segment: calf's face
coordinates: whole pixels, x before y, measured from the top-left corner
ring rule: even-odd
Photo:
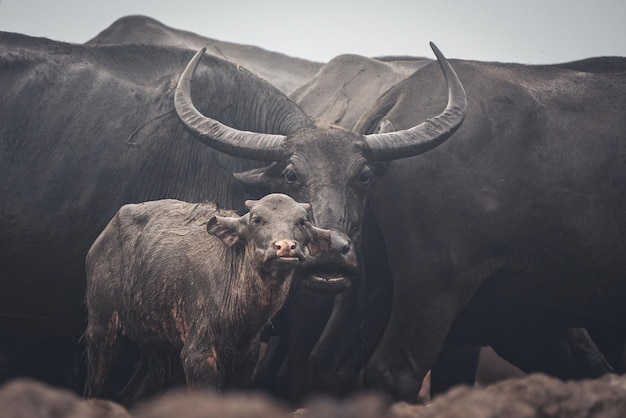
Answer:
[[[308,244],[312,237],[313,227],[307,218],[310,207],[307,203],[298,203],[288,196],[281,194],[271,194],[259,200],[246,200],[246,206],[250,212],[240,217],[230,217],[212,216],[207,225],[208,233],[220,238],[225,244],[231,246],[240,241],[244,241],[253,248],[253,257],[255,265],[261,270],[270,271],[294,270],[305,258],[304,246]]]

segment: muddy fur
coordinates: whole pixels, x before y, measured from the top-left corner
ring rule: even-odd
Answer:
[[[221,391],[228,387],[240,388],[248,385],[258,354],[258,334],[284,303],[296,268],[305,260],[305,250],[310,241],[331,239],[329,231],[314,228],[307,219],[309,206],[295,202],[289,196],[274,194],[257,201],[247,201],[250,212],[242,216],[219,209],[212,203],[192,204],[172,199],[123,206],[93,245],[87,257],[87,292],[88,326],[85,334],[88,361],[87,396],[113,395],[106,392],[106,376],[118,356],[123,336],[140,347],[141,357],[135,373],[125,389],[125,398],[145,396],[183,381],[192,388],[209,388]],[[314,247],[331,247],[326,241]]]

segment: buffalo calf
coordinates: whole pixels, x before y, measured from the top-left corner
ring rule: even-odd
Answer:
[[[102,396],[106,377],[119,354],[124,335],[141,349],[143,366],[174,365],[183,373],[188,387],[222,390],[226,387],[243,387],[248,384],[258,355],[258,337],[261,330],[284,303],[297,268],[305,261],[327,253],[336,241],[331,231],[316,228],[308,220],[309,205],[280,194],[271,194],[258,201],[246,201],[248,213],[242,216],[219,209],[213,204],[163,200],[122,206],[92,246],[86,258],[88,324],[85,336],[87,346],[88,374],[85,392],[87,396]]]

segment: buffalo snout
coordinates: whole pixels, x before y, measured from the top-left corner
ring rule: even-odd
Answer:
[[[280,268],[280,266],[284,266],[286,268],[294,268],[301,263],[305,259],[305,255],[299,242],[295,240],[283,238],[276,241],[269,245],[265,252],[265,264],[271,264],[272,269]]]
[[[284,239],[274,243],[273,246],[276,251],[276,255],[279,257],[295,257],[296,255],[295,251],[298,247],[298,243],[292,240]]]
[[[326,293],[330,294],[343,292],[351,286],[352,281],[356,279],[358,272],[358,261],[355,247],[348,236],[338,231],[313,228],[315,239],[307,247],[310,255],[301,266],[299,273],[304,286],[319,293]]]

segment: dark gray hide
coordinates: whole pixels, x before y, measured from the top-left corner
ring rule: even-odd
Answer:
[[[394,286],[392,317],[364,373],[368,384],[391,392],[395,397],[412,401],[451,329],[449,340],[491,345],[513,364],[520,355],[506,338],[522,335],[522,341],[551,334],[550,330],[623,322],[626,293],[625,268],[626,246],[621,238],[626,230],[626,118],[626,72],[582,72],[554,67],[456,61],[455,66],[470,98],[466,120],[453,139],[426,156],[394,161],[382,183],[371,194],[370,202],[385,239]],[[398,130],[420,119],[445,103],[445,86],[435,67],[430,64],[388,92],[357,128],[364,133],[374,131],[382,122]]]
[[[242,66],[258,76],[266,80],[286,94],[291,92],[314,76],[324,64],[292,57],[279,53],[270,51],[254,46],[221,41],[200,36],[194,33],[169,27],[156,20],[149,17],[137,15],[131,15],[119,19],[86,43],[90,45],[117,44],[152,44],[173,46],[196,50],[203,47],[207,47],[207,53]]]
[[[249,384],[258,355],[258,334],[284,303],[296,271],[304,261],[332,248],[332,231],[315,228],[307,218],[310,205],[296,202],[284,194],[271,194],[258,201],[246,201],[249,212],[241,217],[230,211],[218,210],[214,204],[198,204],[169,199],[123,206],[93,244],[86,258],[88,324],[86,334],[88,362],[87,396],[101,396],[106,377],[120,350],[123,335],[138,345],[147,358],[158,359],[164,365],[171,356],[180,357],[187,383],[191,387],[223,390],[226,385],[242,388]]]

